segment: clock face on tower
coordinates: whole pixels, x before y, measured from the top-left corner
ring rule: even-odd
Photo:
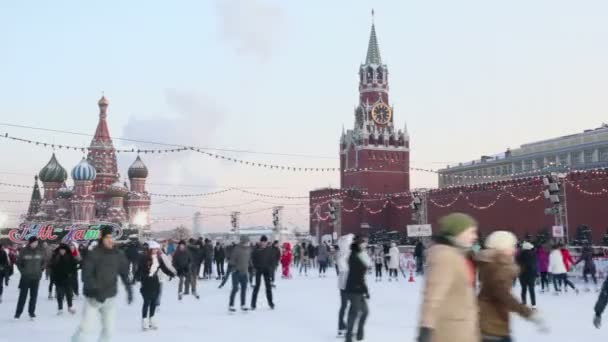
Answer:
[[[381,125],[385,125],[389,123],[391,119],[392,115],[392,112],[390,107],[383,103],[377,103],[372,109],[372,118],[377,124]]]

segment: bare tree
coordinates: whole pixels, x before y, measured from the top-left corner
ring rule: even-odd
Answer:
[[[176,240],[184,240],[188,239],[191,235],[191,231],[183,225],[179,225],[181,226],[176,227],[173,232],[173,238]]]

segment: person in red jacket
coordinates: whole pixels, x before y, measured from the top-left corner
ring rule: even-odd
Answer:
[[[564,246],[562,246],[561,251],[564,262],[564,266],[565,265],[568,272],[570,272],[575,264],[575,263],[568,249]]]
[[[292,262],[293,258],[293,254],[292,252],[291,245],[288,241],[283,244],[283,253],[281,257],[282,273],[282,277],[285,278],[291,278],[290,271],[290,266]]]

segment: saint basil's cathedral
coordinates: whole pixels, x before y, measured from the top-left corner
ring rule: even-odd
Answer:
[[[124,226],[128,224],[144,227],[149,225],[149,214],[151,199],[146,189],[147,168],[139,155],[128,169],[129,184],[121,182],[117,166],[116,150],[111,139],[107,123],[108,100],[104,96],[99,101],[99,120],[96,131],[89,148],[87,157],[82,159],[72,170],[70,175],[73,181],[73,187],[67,187],[68,173],[59,162],[54,152],[48,163],[43,167],[35,178],[34,188],[25,221],[33,223],[42,222],[49,224],[88,224],[100,222],[119,223]],[[42,182],[43,193],[41,194],[38,180]]]

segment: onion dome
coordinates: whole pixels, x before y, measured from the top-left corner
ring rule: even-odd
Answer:
[[[141,159],[138,155],[136,159],[133,163],[128,170],[128,175],[129,179],[138,178],[147,178],[148,174],[148,170],[147,168]]]
[[[105,96],[102,96],[98,102],[98,104],[100,107],[103,106],[108,106],[109,104],[109,102]]]
[[[94,167],[84,158],[72,169],[72,176],[73,180],[78,181],[93,181],[96,177],[96,171]]]
[[[59,187],[57,194],[59,198],[66,199],[71,197],[73,193],[73,190],[66,186],[65,182],[60,189]]]
[[[125,196],[128,192],[128,189],[122,184],[118,181],[116,181],[108,187],[107,192],[107,193],[113,197],[121,197]]]
[[[49,183],[51,182],[60,183],[64,182],[67,178],[67,173],[65,169],[59,164],[54,153],[53,153],[52,157],[45,167],[40,170],[39,175],[40,180],[44,183]]]

